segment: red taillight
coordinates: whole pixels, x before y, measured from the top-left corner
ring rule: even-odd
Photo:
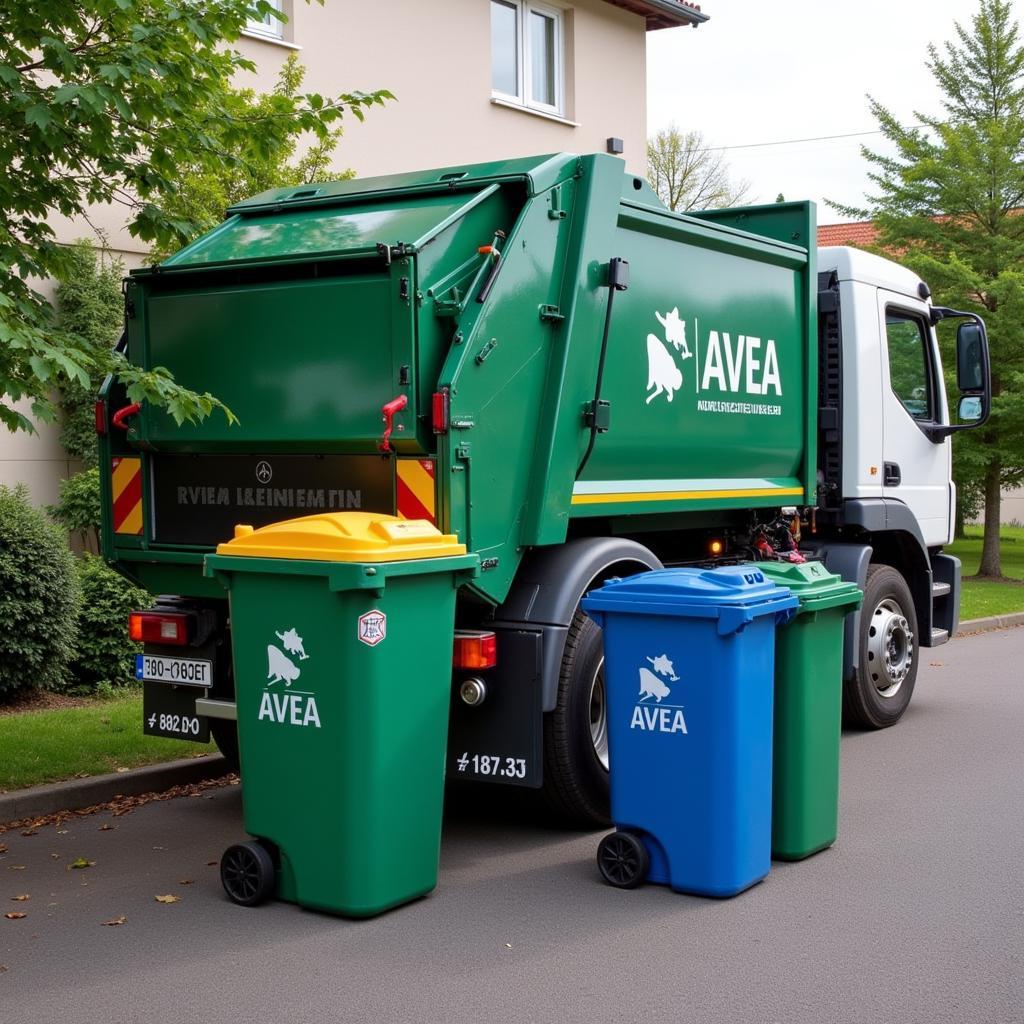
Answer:
[[[495,667],[497,659],[496,635],[492,632],[456,632],[454,645],[453,666],[459,669],[483,669]]]
[[[107,425],[106,404],[104,400],[97,400],[94,405],[95,425],[95,429],[98,436],[106,436],[108,429]]]
[[[140,642],[183,646],[189,642],[190,634],[191,616],[184,614],[160,612],[131,612],[129,616],[129,633],[132,640]]]
[[[447,434],[449,427],[450,393],[446,386],[432,395],[432,421],[433,431],[437,434]]]

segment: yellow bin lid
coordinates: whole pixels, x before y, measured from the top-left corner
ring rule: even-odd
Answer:
[[[315,515],[286,520],[256,529],[248,525],[236,525],[234,539],[218,545],[216,554],[223,555],[342,562],[385,562],[464,555],[467,549],[453,535],[444,535],[427,520],[405,520],[386,514],[348,511]]]

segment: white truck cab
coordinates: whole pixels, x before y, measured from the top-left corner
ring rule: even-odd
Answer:
[[[974,315],[931,305],[929,286],[911,271],[884,258],[844,246],[819,249],[819,369],[820,377],[819,484],[826,499],[817,549],[826,562],[865,590],[864,610],[848,619],[845,693],[847,718],[875,728],[897,720],[909,701],[916,675],[919,648],[940,645],[956,631],[959,605],[960,563],[940,549],[952,540],[955,517],[955,486],[952,479],[951,433],[983,424],[989,411],[988,360],[983,323]],[[962,320],[957,333],[957,380],[962,396],[951,419],[935,325],[948,317]]]

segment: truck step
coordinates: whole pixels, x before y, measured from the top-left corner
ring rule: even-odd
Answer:
[[[933,600],[942,597],[949,595],[951,591],[951,584],[944,582],[933,582],[932,589]]]
[[[949,640],[949,634],[948,630],[941,628],[932,628],[931,633],[931,647],[939,646],[945,643]]]

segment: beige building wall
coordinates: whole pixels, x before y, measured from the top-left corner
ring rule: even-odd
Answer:
[[[323,6],[298,0],[282,0],[289,19],[280,42],[246,34],[236,47],[257,64],[257,73],[239,73],[239,85],[270,92],[286,57],[294,51],[308,70],[303,89],[329,96],[348,91],[389,89],[397,99],[369,110],[364,123],[347,116],[344,136],[335,156],[337,170],[353,168],[360,177],[551,152],[605,152],[608,137],[622,138],[628,169],[644,174],[646,127],[646,35],[644,18],[601,0],[544,1],[563,10],[565,117],[557,117],[491,102],[490,0],[325,0]],[[57,427],[39,423],[37,434],[0,435],[0,483],[25,482],[38,503],[56,501],[58,482],[74,470],[58,442]],[[92,208],[88,219],[51,218],[59,242],[67,244],[84,237],[95,238],[121,256],[128,270],[143,265],[147,249],[127,232],[128,210],[118,205]]]

